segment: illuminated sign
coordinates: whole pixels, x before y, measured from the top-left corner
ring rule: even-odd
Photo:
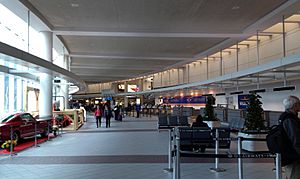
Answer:
[[[182,96],[178,96],[174,97],[170,97],[168,98],[164,97],[163,99],[163,103],[168,104],[205,104],[206,102],[206,97],[204,96],[186,96],[180,97]]]
[[[128,92],[138,92],[139,91],[139,87],[136,85],[128,85]]]

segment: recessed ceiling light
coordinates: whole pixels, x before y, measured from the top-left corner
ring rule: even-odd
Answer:
[[[239,6],[234,6],[233,5],[232,10],[236,10],[240,8]]]
[[[75,3],[71,3],[71,7],[79,7],[79,4]]]

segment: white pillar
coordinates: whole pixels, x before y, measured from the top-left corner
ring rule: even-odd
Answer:
[[[128,97],[126,96],[124,96],[124,107],[128,107]],[[125,87],[124,92],[127,93],[128,91],[128,86],[127,82],[124,82],[124,89]]]
[[[139,89],[139,91],[143,91],[144,90],[143,87],[143,80],[145,79],[139,79],[138,83]],[[140,101],[141,106],[144,102],[143,95],[139,95]]]
[[[62,91],[62,95],[64,98],[64,109],[69,109],[69,100],[68,102],[69,96],[69,85],[66,83],[69,81],[63,80],[65,84],[64,83],[61,87]],[[64,68],[67,70],[69,70],[69,56],[65,55],[64,56]]]
[[[46,74],[44,73],[40,75],[40,88],[39,107],[39,114],[40,118],[52,118],[52,102],[53,88],[52,75]],[[43,40],[42,44],[44,45],[42,49],[42,53],[41,55],[43,59],[52,62],[52,58],[53,54],[52,50],[53,46],[53,36],[52,32],[46,31],[42,31],[44,32],[39,32],[42,34]]]

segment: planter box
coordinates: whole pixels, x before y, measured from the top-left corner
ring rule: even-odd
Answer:
[[[266,141],[242,141],[242,149],[247,151],[254,152],[267,152],[269,151],[267,146]],[[238,135],[239,137],[248,138],[253,138],[266,139],[266,133],[257,134],[253,134],[249,133],[239,132]]]
[[[207,123],[210,128],[219,128],[221,126],[221,122],[219,121],[202,121],[206,123]]]

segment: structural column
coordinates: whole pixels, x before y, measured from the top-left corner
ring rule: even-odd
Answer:
[[[126,96],[124,96],[124,107],[128,107],[128,97]],[[128,86],[127,82],[128,81],[124,82],[124,89],[125,87],[124,92],[127,93],[128,91]]]
[[[143,84],[143,79],[139,79],[138,81],[139,91],[143,91],[144,89],[143,88],[144,82]],[[139,95],[140,101],[141,106],[144,102],[143,95]]]
[[[65,82],[61,85],[62,91],[62,95],[64,99],[64,109],[69,109],[69,88],[68,81],[64,80],[62,81]],[[64,68],[67,70],[69,70],[69,63],[70,57],[66,55],[64,55]]]
[[[43,72],[40,76],[40,88],[39,107],[39,114],[40,118],[45,118],[43,119],[52,118],[52,102],[53,88],[52,75],[47,74]],[[52,32],[46,31],[42,31],[44,32],[39,32],[43,35],[43,40],[42,44],[43,44],[41,57],[45,60],[51,62],[52,62],[52,58],[53,54],[52,52],[53,46],[53,36]]]

